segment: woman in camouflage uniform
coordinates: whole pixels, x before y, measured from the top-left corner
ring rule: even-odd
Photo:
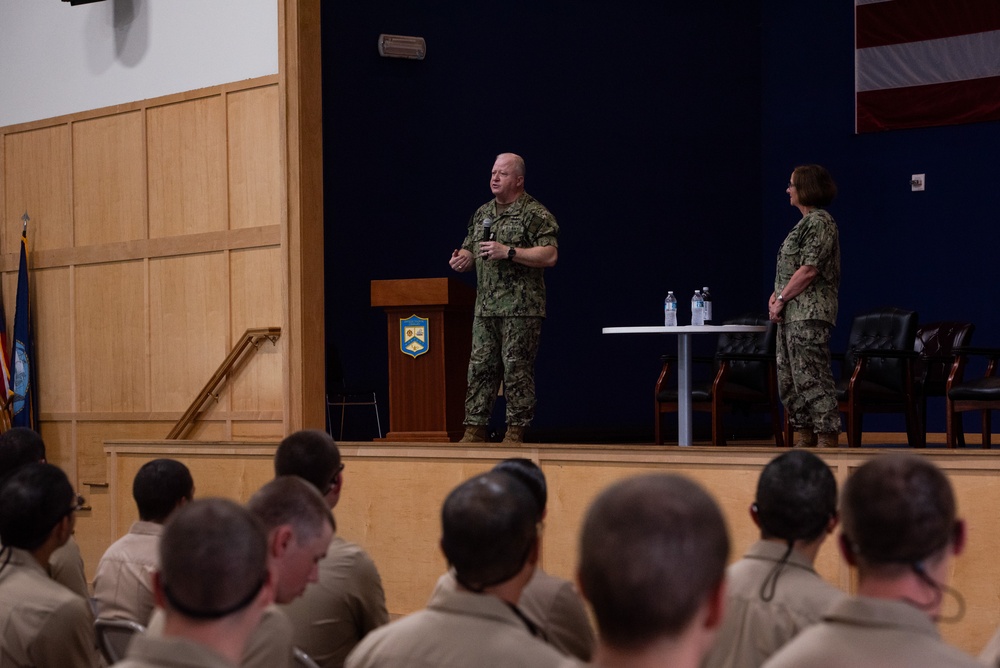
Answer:
[[[803,216],[784,240],[778,252],[774,290],[769,300],[769,319],[778,323],[777,363],[779,392],[791,424],[796,430],[794,445],[798,447],[832,447],[837,445],[840,429],[840,419],[830,359],[829,340],[837,315],[840,277],[840,255],[838,229],[835,220],[825,209],[837,194],[836,185],[827,170],[817,164],[795,167],[786,190],[791,205],[799,209]]]

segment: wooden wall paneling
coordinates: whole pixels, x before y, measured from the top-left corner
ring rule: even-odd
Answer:
[[[69,335],[72,331],[72,300],[70,268],[37,269],[31,272],[30,280],[37,369],[38,407],[40,414],[56,412],[65,413],[73,410],[73,386],[74,350]]]
[[[150,277],[150,364],[151,410],[184,412],[228,354],[231,343],[228,333],[229,323],[229,301],[226,253],[208,253],[178,257],[151,259],[149,263]],[[223,391],[218,407],[228,408],[227,392]]]
[[[280,92],[277,84],[263,87],[229,93],[225,96],[228,114],[229,160],[229,224],[232,229],[279,224],[282,219],[282,168],[279,111]]]
[[[71,147],[69,125],[65,124],[25,132],[6,134],[5,139],[4,173],[6,222],[2,236],[2,248],[5,253],[18,253],[22,227],[21,218],[26,211],[29,215],[29,247],[31,251],[66,247],[73,245],[71,175],[70,165]]]
[[[325,428],[325,320],[324,299],[322,115],[321,28],[319,0],[279,0],[279,83],[283,93],[280,104],[284,157],[285,235],[283,241],[286,265],[283,270],[287,316],[284,320],[282,339],[287,347],[283,376],[286,380],[287,432],[303,428]]]
[[[150,107],[146,113],[147,124],[149,191],[149,236],[153,238],[227,229],[226,115],[223,96],[216,95],[184,102]]]
[[[82,266],[76,270],[74,311],[77,360],[76,374],[77,410],[81,412],[127,412],[148,411],[147,317],[145,311],[146,277],[143,262],[132,261],[119,263]]]
[[[82,495],[92,510],[77,512],[74,537],[79,546],[83,558],[85,574],[88,582],[93,583],[99,561],[110,544],[120,536],[113,531],[111,517],[114,498],[111,493],[110,486],[82,486],[76,489]]]
[[[50,421],[42,419],[39,426],[40,432],[46,446],[46,457],[47,461],[62,468],[69,478],[71,482],[78,490],[82,488],[82,482],[77,473],[77,461],[72,421]]]
[[[232,432],[229,420],[216,417],[213,413],[213,409],[209,409],[206,419],[196,421],[190,431],[185,438],[189,440],[206,441],[227,441],[232,439]],[[178,419],[182,416],[178,414]]]
[[[282,320],[282,256],[280,247],[230,251],[231,337],[234,342],[249,328],[266,327],[280,324]],[[231,397],[233,410],[242,411],[281,410],[283,403],[282,357],[287,354],[289,333],[284,330],[276,345],[268,342],[261,343],[257,351],[235,375],[226,391]]]
[[[147,237],[147,197],[143,115],[139,112],[130,112],[73,123],[73,189],[75,241],[78,246],[143,239]]]
[[[234,420],[231,423],[231,440],[246,440],[279,441],[284,438],[285,434],[283,421],[271,420],[273,421],[257,420]]]

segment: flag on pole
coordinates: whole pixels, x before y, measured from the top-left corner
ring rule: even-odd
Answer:
[[[27,225],[29,218],[26,212],[22,218],[24,224],[21,237],[19,266],[13,334],[14,341],[11,351],[10,367],[12,371],[11,382],[13,390],[13,397],[11,409],[11,426],[16,427],[27,427],[38,431],[37,409],[34,366],[33,335],[30,316],[29,283],[27,261]]]
[[[2,290],[0,290],[0,379],[2,383],[0,400],[0,404],[6,402],[13,394],[11,379],[8,361],[9,347],[7,332],[7,325],[4,302],[3,304]]]
[[[1000,120],[1000,1],[991,0],[855,0],[856,133]]]

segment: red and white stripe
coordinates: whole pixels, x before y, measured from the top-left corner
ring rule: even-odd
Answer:
[[[862,132],[996,120],[1000,119],[1000,0],[856,0],[855,24],[856,48],[856,132]]]

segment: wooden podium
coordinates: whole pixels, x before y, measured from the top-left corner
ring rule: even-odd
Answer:
[[[387,316],[390,431],[386,435],[386,440],[444,442],[459,439],[463,433],[464,407],[467,369],[471,350],[471,330],[476,290],[455,278],[427,278],[423,279],[377,280],[371,281],[371,306],[384,308]],[[427,320],[424,324],[411,318]]]

